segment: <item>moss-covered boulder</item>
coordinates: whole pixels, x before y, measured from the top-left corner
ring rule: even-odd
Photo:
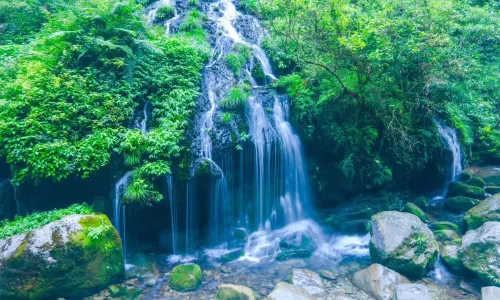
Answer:
[[[370,254],[373,261],[386,266],[406,276],[413,278],[420,278],[429,270],[433,267],[438,257],[438,246],[433,234],[429,229],[419,218],[412,214],[402,212],[390,211],[386,211],[374,215],[371,220],[371,227]]]
[[[469,210],[464,217],[468,229],[474,229],[478,228],[486,222],[493,221],[500,222],[500,194],[495,194],[487,199],[482,201],[477,205]]]
[[[406,203],[403,209],[404,209],[404,211],[412,214],[416,216],[423,222],[427,222],[428,220],[423,210],[419,208],[416,204],[409,202],[407,203]]]
[[[469,185],[464,183],[456,182],[452,182],[449,186],[447,194],[447,198],[455,197],[460,196],[472,198],[481,200],[485,198],[485,192],[482,188],[475,186]]]
[[[496,194],[500,193],[500,186],[486,186],[484,189],[486,193],[491,194]]]
[[[307,258],[311,256],[317,247],[313,240],[307,236],[298,234],[281,240],[279,244],[280,250],[276,258],[276,259],[281,261],[293,258]]]
[[[446,210],[457,213],[462,213],[470,209],[478,204],[481,200],[476,199],[467,197],[460,196],[456,196],[456,197],[447,198],[445,201],[444,205]]]
[[[447,242],[459,241],[461,238],[455,231],[448,229],[441,229],[433,232],[434,235],[436,240],[442,243],[447,244]]]
[[[457,174],[455,178],[456,181],[464,182],[468,180],[472,177],[471,174],[466,171],[463,172],[458,174]]]
[[[465,180],[465,184],[472,185],[470,186],[475,186],[480,188],[484,188],[486,184],[484,180],[478,177],[472,177],[466,181]]]
[[[500,286],[500,222],[487,222],[477,229],[468,231],[463,238],[462,245],[458,252],[458,255],[465,267],[480,277],[481,279],[489,284]]]
[[[441,252],[441,256],[442,260],[447,267],[453,272],[457,274],[463,275],[467,270],[464,266],[461,260],[458,256],[458,251],[460,247],[459,245],[446,245],[442,247]]]
[[[436,230],[447,229],[452,230],[456,232],[460,232],[458,225],[451,222],[443,221],[438,221],[431,224],[430,223],[430,227],[432,230]]]
[[[245,255],[245,251],[242,249],[235,249],[237,250],[233,250],[221,256],[221,258],[222,260],[227,262],[234,261]]]
[[[202,271],[199,265],[190,263],[192,264],[182,264],[175,267],[172,271],[170,275],[170,286],[174,289],[178,291],[184,292],[189,291],[196,290],[201,284],[203,276],[202,275]]]
[[[414,199],[413,203],[415,204],[423,210],[426,210],[430,203],[430,199],[429,198],[424,196],[421,196]]]
[[[259,297],[254,291],[247,287],[242,285],[221,284],[218,289],[216,299],[219,300],[258,300]]]
[[[37,229],[0,240],[0,299],[55,299],[59,297],[78,297],[104,287],[114,280],[124,275],[124,263],[122,246],[119,234],[105,215],[71,215]]]

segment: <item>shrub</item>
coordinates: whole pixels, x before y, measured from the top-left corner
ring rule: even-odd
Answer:
[[[164,6],[160,8],[159,8],[156,13],[156,20],[165,20],[173,18],[175,15],[175,10],[173,7],[169,6]]]
[[[224,109],[234,110],[242,108],[246,106],[248,98],[250,95],[250,86],[242,84],[244,85],[239,85],[235,86],[230,89],[227,97],[221,100],[220,104]]]

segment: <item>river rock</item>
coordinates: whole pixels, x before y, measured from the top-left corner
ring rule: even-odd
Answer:
[[[438,256],[438,247],[433,234],[419,218],[411,214],[407,213],[392,211],[385,211],[372,216],[371,225],[370,254],[373,261],[386,266],[404,275],[415,278],[420,278],[430,269],[434,266]]]
[[[275,259],[282,261],[292,258],[305,258],[310,257],[315,250],[317,246],[312,239],[304,235],[298,234],[290,237],[285,238],[279,242],[280,251]]]
[[[441,257],[444,263],[449,269],[455,273],[463,275],[463,274],[466,270],[461,260],[458,256],[458,251],[460,247],[461,246],[455,245],[446,245],[442,247],[441,253]]]
[[[105,215],[71,215],[37,229],[0,240],[0,299],[8,298],[31,299],[47,298],[56,299],[60,297],[74,298],[103,287],[124,275],[124,263],[122,246],[119,234]],[[95,228],[101,226],[108,227],[96,239],[88,236],[89,228]]]
[[[269,300],[311,300],[317,299],[309,294],[306,290],[284,282],[279,282],[275,287],[271,294],[266,298]]]
[[[245,251],[242,249],[236,249],[221,256],[221,259],[224,261],[228,262],[236,260],[245,255]]]
[[[259,297],[254,291],[247,287],[242,285],[224,284],[219,286],[217,294],[217,300],[258,300]]]
[[[290,275],[290,281],[293,285],[303,289],[307,291],[311,295],[319,299],[325,299],[328,295],[327,291],[326,291],[322,280],[320,276],[316,273],[307,269],[293,269]]]
[[[496,285],[500,284],[500,222],[487,222],[477,229],[468,231],[462,239],[462,245],[458,252],[458,255],[465,267],[480,277],[484,281],[490,284]]]
[[[421,284],[400,284],[396,286],[396,292],[395,290],[394,300],[431,300],[427,287]]]
[[[500,222],[500,194],[496,194],[481,202],[477,205],[469,210],[464,217],[464,221],[466,222],[468,229],[475,229],[481,226],[486,222],[491,221]]]
[[[472,177],[466,181],[465,184],[472,185],[470,186],[475,186],[480,188],[484,188],[485,186],[486,185],[484,180],[478,177]]]
[[[419,208],[416,204],[409,202],[407,203],[406,203],[404,207],[404,211],[412,214],[416,216],[423,222],[427,222],[427,218],[423,210]]]
[[[195,290],[200,286],[203,278],[202,273],[200,266],[196,264],[189,263],[187,264],[182,264],[175,267],[172,271],[170,275],[170,286],[175,290],[183,292]]]
[[[354,274],[352,281],[358,288],[372,295],[377,299],[382,300],[387,300],[392,299],[397,285],[410,282],[407,278],[394,271],[387,268],[379,264],[373,264],[369,267],[359,271]]]
[[[433,230],[437,230],[446,229],[452,230],[456,232],[458,232],[460,231],[458,225],[455,224],[450,222],[444,221],[439,221],[437,222],[431,223],[429,227]]]
[[[488,287],[483,287],[481,290],[481,292],[482,300],[496,300],[500,299],[500,288],[498,287],[490,286]]]
[[[449,186],[447,195],[447,199],[448,198],[460,196],[472,198],[481,200],[485,198],[485,193],[483,189],[479,187],[470,185],[464,183],[456,182],[452,182]]]
[[[460,241],[460,237],[455,231],[447,229],[440,229],[442,230],[437,230],[433,232],[434,235],[436,240],[443,243],[456,241]]]
[[[476,199],[467,197],[459,196],[455,197],[452,197],[445,200],[444,206],[447,210],[452,212],[461,213],[465,212],[475,206],[481,202],[481,200]]]
[[[484,188],[486,193],[491,194],[496,194],[500,193],[500,187],[498,186],[487,186]]]
[[[421,196],[414,199],[413,203],[414,203],[423,210],[426,210],[430,203],[429,197]]]

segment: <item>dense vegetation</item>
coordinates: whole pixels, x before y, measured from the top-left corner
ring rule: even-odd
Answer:
[[[139,201],[145,203],[162,199],[154,185],[154,179],[170,172],[170,160],[181,152],[180,144],[189,123],[192,108],[199,91],[202,67],[209,54],[204,31],[201,27],[203,15],[195,10],[191,11],[181,27],[181,34],[166,38],[163,29],[147,26],[142,6],[134,1],[92,0],[62,1],[30,0],[26,1],[0,1],[0,86],[0,154],[11,167],[15,183],[36,182],[46,179],[58,181],[73,175],[88,177],[104,166],[108,165],[114,152],[122,155],[126,166],[135,170],[125,201]],[[134,115],[148,100],[154,108],[154,121],[147,125],[151,130],[145,136],[133,125]]]
[[[392,180],[395,168],[403,169],[406,174],[422,169],[441,151],[434,121],[444,119],[458,129],[467,154],[474,153],[500,157],[500,96],[498,88],[500,69],[500,17],[498,1],[432,0],[407,1],[369,0],[354,1],[350,0],[321,1],[315,0],[248,0],[239,3],[245,10],[258,14],[270,30],[271,36],[265,43],[282,76],[276,85],[284,89],[291,96],[295,121],[302,126],[303,136],[308,136],[316,146],[325,149],[345,177],[369,187],[379,186]]]
[[[52,222],[57,221],[67,216],[75,214],[85,215],[94,213],[94,211],[91,207],[84,203],[85,204],[74,204],[66,208],[60,209],[55,209],[51,211],[39,212],[34,212],[26,216],[17,216],[14,220],[10,221],[6,219],[0,222],[0,239],[19,234],[41,227]]]

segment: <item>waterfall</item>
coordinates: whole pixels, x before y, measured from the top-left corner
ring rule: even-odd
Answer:
[[[460,141],[454,128],[449,127],[445,125],[440,122],[436,122],[441,139],[443,142],[444,147],[450,151],[452,155],[452,159],[449,166],[447,166],[446,175],[446,188],[449,183],[455,181],[455,176],[462,172],[462,159]],[[444,196],[447,192],[445,188]]]
[[[170,216],[172,236],[172,250],[173,254],[177,254],[177,230],[178,232],[177,225],[177,211],[174,200],[174,195],[172,179],[172,174],[171,176],[170,174],[166,176],[167,186],[168,196],[170,208]]]
[[[125,259],[126,261],[126,236],[125,207],[122,203],[122,196],[132,174],[130,170],[116,182],[115,186],[115,190],[113,202],[114,210],[113,220],[113,224],[118,231],[122,239]]]
[[[148,113],[148,108],[150,104],[150,101],[148,101],[144,104],[143,111],[143,118],[141,122],[140,123],[139,127],[143,135],[147,135],[148,131],[147,129]]]
[[[153,3],[146,8],[148,24],[152,24],[155,20],[156,19],[157,11],[162,7],[168,6],[175,7],[176,3],[176,0],[160,0],[158,1]]]

